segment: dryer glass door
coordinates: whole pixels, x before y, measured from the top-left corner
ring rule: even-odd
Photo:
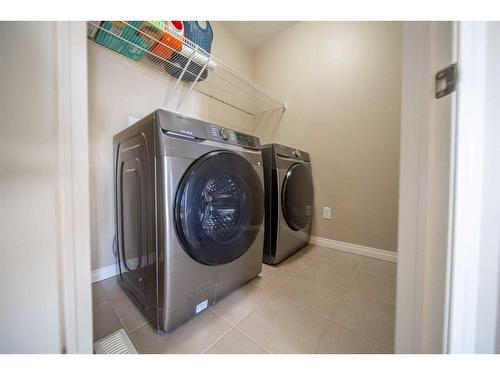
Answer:
[[[313,191],[312,175],[310,169],[301,163],[296,163],[289,168],[283,182],[282,195],[282,208],[284,217],[290,228],[296,231],[305,229],[308,225],[311,218],[314,192]]]
[[[176,195],[175,214],[176,227],[178,236],[186,252],[194,259],[204,264],[213,265],[228,263],[238,258],[246,252],[254,242],[260,230],[263,219],[264,201],[264,196],[261,179],[250,162],[238,154],[227,151],[217,151],[207,154],[199,159],[188,169],[181,182]]]

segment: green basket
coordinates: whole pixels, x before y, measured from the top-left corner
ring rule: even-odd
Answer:
[[[134,60],[140,60],[144,55],[152,46],[155,41],[135,29],[140,29],[144,22],[145,21],[129,21],[126,23],[119,21],[104,21],[100,27],[105,30],[99,30],[96,38],[96,42]],[[118,36],[126,40],[119,39]]]

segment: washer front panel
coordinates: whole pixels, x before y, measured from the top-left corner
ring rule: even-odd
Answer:
[[[261,181],[253,166],[243,157],[233,152],[227,151],[214,151],[205,155],[193,163],[184,176],[177,191],[175,205],[175,220],[178,237],[185,251],[194,259],[201,263],[209,265],[216,265],[228,263],[240,257],[250,248],[260,230],[263,219],[264,203],[264,195]]]

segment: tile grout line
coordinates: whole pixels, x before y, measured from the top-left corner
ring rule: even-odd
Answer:
[[[102,281],[98,282],[97,284],[101,289],[106,297],[107,301],[110,301],[110,298],[104,287],[101,285]],[[105,279],[108,280],[110,279]]]
[[[120,326],[119,330],[120,329],[124,329],[126,333],[127,331],[120,318],[116,312],[111,301],[105,301],[97,306],[96,308],[101,307],[105,305],[109,305],[110,308],[112,313],[118,322]],[[94,335],[95,331],[92,334],[92,338],[93,344],[108,335],[106,335],[96,338]],[[94,325],[94,316],[92,316],[92,321]],[[117,332],[115,331],[114,331],[110,333]]]
[[[252,338],[244,332],[236,327],[235,325],[234,329],[246,337],[251,341],[261,348],[263,349],[270,354],[272,354],[272,352],[264,346],[263,345],[258,343]]]
[[[366,256],[360,264],[358,268],[349,285],[348,292],[352,294],[352,293],[356,292],[354,291],[350,288],[353,282],[356,277],[360,272],[363,273],[369,274],[369,275],[383,278],[385,280],[395,281],[385,277],[373,274],[374,273],[367,272],[361,269],[362,265],[366,259],[369,259]],[[362,292],[357,292],[358,293],[367,298],[373,301],[390,305],[395,305],[395,301],[388,302],[388,300],[383,300],[379,298],[377,298]]]
[[[295,301],[285,296],[278,294],[278,292],[285,284],[285,283],[289,281],[293,275],[292,275],[278,288],[273,292],[270,294],[283,298],[296,306],[303,308],[308,311],[319,315],[327,320],[327,322],[325,326],[325,328],[318,339],[318,340],[314,348],[314,353],[315,353],[318,346],[326,331],[326,329],[330,323],[330,322],[333,318],[334,317],[328,318],[318,312],[315,311],[307,307],[302,305]],[[311,260],[300,270],[302,271],[316,256],[316,255],[311,258]],[[297,275],[301,272],[296,272]]]
[[[286,278],[280,285],[276,290],[272,291],[265,297],[264,301],[259,303],[250,311],[234,323],[231,322],[225,318],[220,314],[216,312],[216,310],[211,307],[210,310],[216,315],[226,322],[231,325],[231,328],[220,337],[206,349],[203,353],[205,353],[225,336],[233,329],[235,329],[241,333],[257,345],[270,353],[272,352],[256,342],[250,337],[241,330],[237,328],[237,325],[254,312],[254,311],[265,303],[267,299],[276,294],[277,290],[281,288],[286,282],[290,280],[293,275],[298,271],[294,271],[289,273]],[[258,288],[263,291],[266,289],[252,283],[252,285]],[[253,279],[248,282],[251,283]]]
[[[274,290],[270,292],[262,302],[258,304],[250,311],[241,318],[232,326],[231,330],[234,329],[242,334],[253,342],[260,347],[272,355],[272,351],[271,351],[261,344],[258,343],[243,331],[236,326],[256,310],[260,307],[266,303],[266,300],[273,296],[278,296],[286,299],[286,297],[277,294],[277,291],[285,285],[294,275],[300,272],[297,270],[289,273],[283,282]],[[230,324],[233,324],[230,322],[215,311],[216,310],[211,309],[215,314]],[[310,260],[300,269],[300,271],[304,268],[313,260],[315,256],[312,256]],[[210,348],[223,338],[221,337],[207,349],[204,353],[210,349]],[[323,315],[310,309],[306,309],[323,317]],[[252,284],[253,285],[261,290],[265,291],[265,288],[259,287],[258,285]],[[296,305],[301,307],[305,307],[287,298]]]
[[[130,335],[131,335],[137,331],[150,323],[152,321],[148,321],[144,323],[135,328],[128,333]]]
[[[277,291],[280,289],[293,277],[300,274],[319,254],[314,254],[316,255],[312,255],[310,259],[301,267],[294,271],[291,271],[288,275],[288,276],[275,290],[270,293],[270,295],[276,295]]]
[[[388,305],[395,308],[396,304],[396,301],[394,300],[389,301],[389,300],[378,298],[364,292],[360,291],[351,291],[350,294],[356,294],[361,296],[371,301],[383,304]]]
[[[124,324],[122,319],[121,319],[120,315],[117,310],[117,309],[114,304],[114,303],[111,302],[111,308],[115,315],[118,319],[123,329],[129,334],[125,324]]]
[[[302,272],[317,256],[319,254],[314,254],[316,255],[312,255],[310,259],[299,269],[296,272],[296,274],[298,274]]]
[[[324,331],[323,331],[318,340],[315,347],[314,352],[317,353],[320,344],[326,333],[326,329],[332,323],[337,324],[334,320],[337,313],[337,311],[335,311],[332,315],[327,324]],[[346,287],[346,293],[344,294],[348,294],[350,290],[352,283],[354,280],[360,269],[363,262],[365,261],[366,257],[363,257],[356,270],[348,285]],[[343,304],[345,301],[345,295],[343,295],[341,303]]]
[[[357,330],[351,327],[348,327],[338,322],[332,322],[335,324],[343,328],[351,331],[357,334],[367,338],[374,342],[374,343],[382,345],[392,350],[394,350],[394,348],[387,344],[382,342],[377,338],[373,337],[375,336],[368,335],[365,333],[360,332]]]
[[[209,350],[221,340],[232,330],[233,330],[234,326],[230,326],[230,328],[219,337],[203,351],[199,354],[207,354],[205,353]]]
[[[257,285],[254,283],[253,282],[258,275],[256,277],[248,282],[248,284],[250,284],[256,287],[257,287],[262,290],[265,291],[265,288],[261,287],[262,286]]]
[[[305,309],[315,314],[319,315],[329,321],[332,318],[329,316],[325,315],[322,313],[318,311],[311,309],[311,308],[300,303],[287,296],[282,295],[280,294],[276,294],[277,297],[283,298],[294,305]]]
[[[233,327],[235,327],[252,313],[258,308],[265,303],[264,301],[262,302],[257,304],[251,311],[246,314],[241,318],[236,321],[236,323],[234,323]],[[273,294],[274,293],[270,293],[269,295],[265,297],[265,300],[272,296]]]
[[[101,283],[97,283],[96,286],[96,288],[99,288],[102,292],[104,294],[105,300],[97,304],[92,303],[92,309],[96,309],[95,308],[100,306],[108,302],[112,302],[109,299],[109,298],[103,287],[99,284]],[[93,291],[91,291],[91,292],[93,296]]]
[[[354,280],[360,271],[362,265],[364,261],[364,259],[363,259],[358,266],[358,269],[357,267],[356,271],[351,279],[347,288],[349,292],[352,285],[352,284]],[[365,259],[367,258],[365,257],[364,257]]]
[[[301,274],[302,276],[301,272],[320,254],[316,254],[311,257],[311,258],[303,267],[298,270],[291,272],[291,273],[288,278],[286,278],[280,286],[272,292],[271,291],[270,296],[278,296],[287,300],[291,302],[297,306],[302,307],[308,310],[309,311],[319,315],[327,319],[329,318],[325,316],[321,313],[311,309],[310,308],[299,303],[288,297],[282,295],[278,293],[279,291],[293,276]],[[307,275],[303,275],[303,276],[308,277]]]
[[[331,320],[335,314],[332,314],[332,316],[328,316],[307,306],[302,304],[287,296],[285,296],[281,294],[279,294],[279,292],[282,288],[284,285],[284,283],[281,287],[276,290],[273,294],[284,298],[296,305],[304,308],[310,311],[322,316],[326,319]],[[350,285],[351,281],[346,285],[339,284],[341,283],[336,283],[336,286],[345,290],[343,294],[346,294]],[[307,275],[306,275],[298,273],[296,274],[299,275],[308,279],[314,282],[320,283],[322,283],[317,280]]]
[[[215,314],[234,327],[247,317],[259,307],[263,304],[265,300],[271,296],[272,292],[267,295],[265,295],[264,301],[259,303],[241,318],[236,321],[236,323],[232,323],[232,322],[225,318],[214,309],[210,306],[210,310],[214,312]],[[262,291],[265,291],[265,289],[257,286],[258,285],[251,284],[255,287],[256,287]]]
[[[225,318],[211,307],[210,306],[210,311],[211,311],[226,322],[227,323],[233,327],[236,325],[232,323],[232,322]]]
[[[333,323],[350,330],[356,333],[369,338],[374,341],[375,341],[380,344],[384,345],[392,349],[389,345],[383,343],[369,335],[367,335],[354,329],[350,327],[347,327],[335,321],[333,321],[335,317],[334,315],[332,318]],[[360,264],[351,281],[349,285],[348,292],[348,293],[352,293],[351,285],[357,275],[360,271],[362,263],[365,261],[366,257],[365,256],[363,260]],[[360,293],[361,295],[366,297],[372,300],[380,303],[381,301],[371,298],[362,293]],[[387,302],[382,302],[385,303]]]
[[[92,304],[92,308],[93,310],[98,307],[99,307],[107,303],[111,303],[111,301],[107,300],[102,302],[101,302],[97,304]]]
[[[133,342],[132,335],[134,333],[145,326],[151,322],[147,321],[141,324],[137,327],[130,331],[128,331],[126,326],[117,310],[117,309],[116,305],[115,307],[116,301],[111,300],[109,295],[101,284],[103,280],[100,281],[96,283],[95,283],[103,292],[106,298],[106,301],[94,307],[100,306],[108,302],[111,306],[111,308],[114,313],[116,317],[119,321],[122,327]],[[130,300],[130,305],[134,306],[134,302]],[[141,316],[143,316],[142,313],[141,311]],[[117,287],[120,288],[120,286]]]
[[[140,325],[129,332],[118,310],[117,306],[119,302],[110,300],[107,301],[111,304],[111,307],[116,316],[127,333],[129,335],[130,335],[137,330],[143,327],[147,324],[151,322],[148,319],[147,321],[140,324]],[[136,308],[139,312],[142,318],[146,319],[140,310],[137,308],[132,300],[128,300],[125,302],[121,302],[124,306],[128,308],[128,307],[132,306],[132,308]]]
[[[233,329],[236,329],[238,332],[243,333],[238,328],[237,330],[236,326],[247,317],[254,311],[264,303],[262,302],[258,304],[250,311],[241,318],[234,323],[225,318],[211,307],[210,310],[211,311],[220,318],[231,326],[231,328],[220,337],[205,350],[202,354],[206,353],[213,346],[218,342],[225,336]],[[262,288],[258,288],[262,290],[264,289]],[[267,296],[265,297],[267,298],[271,295]],[[256,343],[256,344],[260,346],[260,345]],[[268,349],[263,348],[266,350]]]
[[[363,273],[370,274],[368,275],[379,277],[389,281],[396,282],[396,279],[392,278],[393,277],[384,276],[380,274],[378,274],[368,271],[360,269],[359,271]]]

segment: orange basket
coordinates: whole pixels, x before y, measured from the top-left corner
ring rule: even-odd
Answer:
[[[157,43],[151,50],[152,53],[165,59],[168,60],[171,58],[173,53],[182,49],[183,41],[184,29],[182,21],[165,21],[165,24],[169,26],[165,28],[165,32],[159,41],[164,44]],[[181,39],[178,39],[178,36],[175,36],[169,32],[170,28],[174,30],[180,35]]]

